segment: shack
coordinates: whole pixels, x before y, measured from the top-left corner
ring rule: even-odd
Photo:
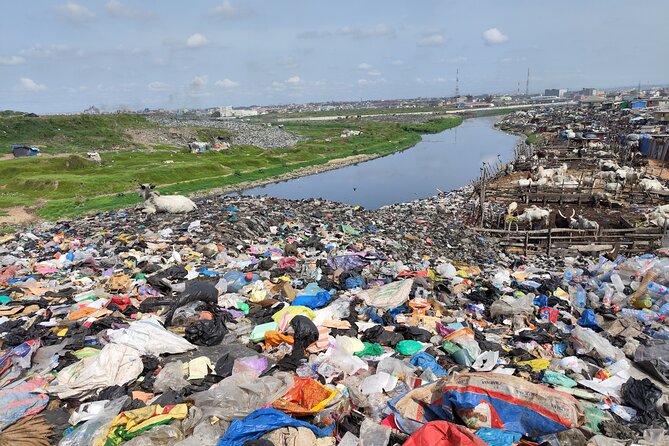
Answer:
[[[23,157],[36,156],[40,154],[41,152],[39,148],[33,146],[29,146],[24,144],[12,144],[12,150],[14,157],[18,158]]]

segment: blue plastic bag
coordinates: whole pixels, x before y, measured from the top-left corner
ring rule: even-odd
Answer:
[[[291,304],[293,306],[304,306],[313,309],[321,308],[329,303],[331,299],[329,292],[325,291],[321,291],[313,295],[303,295],[297,296]]]
[[[580,326],[597,330],[601,329],[600,328],[597,323],[595,315],[594,310],[590,309],[586,309],[582,314],[580,320],[579,318],[577,322]]]
[[[438,364],[435,358],[431,355],[427,353],[423,352],[418,352],[411,356],[409,361],[412,366],[419,367],[424,370],[430,369],[436,376],[442,376],[447,375],[446,370]]]
[[[334,424],[327,428],[322,429],[314,425],[293,418],[278,410],[271,408],[267,408],[254,411],[242,420],[234,420],[228,429],[218,443],[218,446],[243,446],[245,442],[258,439],[267,432],[286,427],[304,427],[309,429],[318,437],[325,437],[330,435],[334,429]]]
[[[491,428],[481,428],[475,432],[475,435],[482,439],[491,446],[511,446],[522,438],[522,434],[510,431]]]

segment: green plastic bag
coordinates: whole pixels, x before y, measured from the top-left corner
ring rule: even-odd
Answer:
[[[358,352],[354,353],[354,355],[359,357],[368,356],[380,356],[384,351],[382,347],[378,343],[373,343],[363,342],[364,348],[363,350]]]
[[[406,356],[410,356],[424,349],[424,345],[419,342],[414,340],[403,340],[398,343],[396,347],[396,351],[401,354]]]
[[[561,373],[554,372],[549,370],[545,370],[542,378],[542,382],[554,385],[563,387],[572,388],[577,386],[577,382],[572,379]]]

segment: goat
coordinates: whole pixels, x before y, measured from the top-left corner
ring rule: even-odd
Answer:
[[[650,179],[644,178],[639,181],[639,184],[642,190],[648,192],[659,192],[667,190],[665,186],[657,179]]]
[[[546,226],[550,215],[550,210],[543,209],[533,205],[532,207],[526,208],[522,214],[518,215],[517,220],[518,223],[528,223],[532,227],[533,222],[537,221],[541,222],[542,220]]]
[[[144,207],[143,212],[150,214],[153,214],[157,212],[176,213],[187,213],[197,209],[197,206],[187,197],[180,195],[160,196],[159,192],[151,190],[156,186],[152,184],[140,184],[140,195],[144,200]]]
[[[617,192],[622,190],[622,184],[615,182],[609,182],[607,183],[606,183],[604,188],[606,191],[613,192]]]
[[[595,221],[589,220],[579,214],[576,218],[577,219],[573,219],[570,226],[575,229],[586,230],[595,230],[595,231],[599,230],[599,224]]]
[[[600,169],[603,171],[615,171],[621,168],[620,167],[616,162],[615,162],[611,160],[600,160],[599,163]]]
[[[669,205],[662,205],[657,207],[654,211],[646,216],[648,223],[658,226],[665,227],[669,222]]]
[[[617,179],[617,175],[615,171],[601,171],[596,174],[597,177],[603,180],[610,181],[614,181]]]
[[[538,178],[544,178],[549,179],[557,175],[565,175],[568,168],[567,164],[564,164],[558,168],[546,169],[542,166],[538,166],[537,173]]]
[[[574,220],[575,210],[572,209],[572,213],[570,217],[566,217],[559,209],[555,216],[555,227],[565,229],[572,227],[572,221]]]
[[[514,170],[514,166],[513,163],[510,163],[505,166],[505,173],[507,176],[512,174]]]

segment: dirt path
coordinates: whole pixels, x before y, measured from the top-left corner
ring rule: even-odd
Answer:
[[[32,209],[18,206],[14,207],[8,208],[2,211],[7,214],[0,216],[0,224],[2,224],[11,226],[16,225],[24,225],[33,222],[37,220],[37,216],[33,213],[32,214]]]

